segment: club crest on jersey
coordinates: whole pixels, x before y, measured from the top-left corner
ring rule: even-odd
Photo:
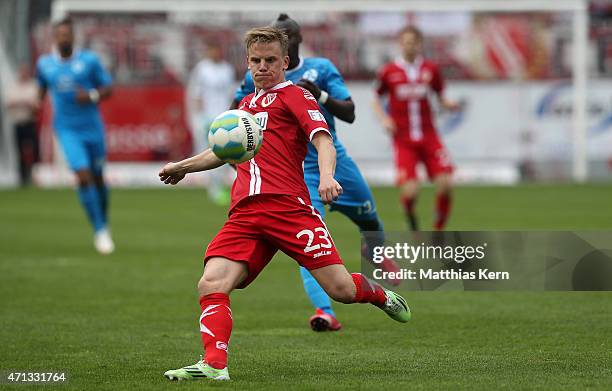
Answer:
[[[422,75],[421,77],[423,82],[428,83],[432,80],[432,73],[428,70],[424,70],[422,71]]]
[[[273,103],[277,96],[277,93],[270,93],[263,97],[261,103],[262,107],[267,107]]]
[[[318,77],[318,73],[317,70],[313,69],[309,69],[303,73],[302,78],[308,80],[312,82],[314,82],[316,81]]]
[[[81,61],[75,61],[71,66],[72,71],[75,73],[82,73],[85,67],[84,63]]]

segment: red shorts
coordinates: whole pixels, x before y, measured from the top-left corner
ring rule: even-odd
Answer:
[[[434,138],[418,143],[412,144],[396,141],[394,144],[395,156],[395,160],[397,171],[397,183],[402,184],[409,180],[417,179],[416,165],[420,162],[424,164],[429,178],[432,179],[441,174],[446,173],[452,173],[454,169],[448,153],[438,138]]]
[[[223,257],[233,261],[245,262],[248,267],[248,277],[238,288],[243,288],[250,284],[270,261],[276,252],[280,250],[298,262],[301,266],[311,270],[334,264],[343,264],[325,224],[314,208],[298,197],[284,195],[262,194],[245,199],[235,206],[228,220],[206,249],[205,262],[212,257]]]

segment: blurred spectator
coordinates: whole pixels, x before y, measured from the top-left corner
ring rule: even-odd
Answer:
[[[612,1],[608,0],[599,0],[590,2],[590,19],[591,27],[590,34],[595,43],[597,52],[596,67],[599,75],[608,77],[612,75]]]
[[[231,103],[235,87],[235,80],[234,69],[231,64],[224,59],[222,48],[217,42],[209,41],[206,46],[206,55],[196,66],[191,74],[187,90],[189,102],[190,120],[194,150],[195,154],[202,152],[208,146],[207,139],[208,130],[213,120],[220,114],[228,109]],[[208,191],[211,200],[220,205],[228,205],[230,200],[228,187],[226,181],[230,174],[226,169],[211,170]]]
[[[31,184],[31,178],[32,168],[38,159],[38,143],[36,114],[39,108],[37,83],[33,77],[29,65],[23,63],[19,68],[17,81],[6,91],[6,104],[9,116],[14,126],[15,138],[18,154],[20,182],[23,187]]]

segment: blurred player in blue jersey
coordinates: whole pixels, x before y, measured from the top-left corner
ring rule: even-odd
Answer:
[[[111,94],[111,77],[103,68],[97,55],[90,51],[74,48],[73,26],[70,20],[66,19],[54,24],[54,34],[55,46],[53,52],[40,57],[37,64],[37,74],[40,90],[39,97],[42,102],[48,89],[52,97],[53,117],[53,125],[67,161],[77,178],[79,199],[94,230],[94,244],[97,251],[103,254],[111,254],[114,250],[114,244],[110,235],[107,222],[108,190],[103,178],[103,169],[106,154],[103,124],[97,107],[99,102]]]
[[[374,199],[366,182],[355,163],[348,155],[345,148],[336,136],[334,116],[351,124],[355,118],[355,107],[342,77],[332,62],[328,59],[319,57],[303,58],[299,56],[299,46],[302,40],[299,24],[286,14],[281,14],[271,25],[284,31],[289,39],[289,66],[285,73],[286,79],[310,91],[317,100],[332,133],[337,155],[335,178],[345,190],[339,199],[331,204],[330,211],[340,211],[358,226],[361,232],[370,231],[380,232],[380,235],[367,235],[367,242],[362,251],[364,257],[371,259],[371,249],[384,241],[383,226],[377,214]],[[330,299],[307,269],[301,268],[304,287],[317,312],[310,319],[311,328],[316,331],[335,331],[341,328],[331,307]],[[309,190],[312,204],[321,216],[325,218],[325,207],[318,194],[319,177],[318,159],[316,150],[310,143],[304,163],[305,181]],[[237,108],[240,101],[255,90],[251,73],[247,71],[244,80],[236,92],[232,108]],[[399,270],[393,261],[387,259],[379,266],[386,271]],[[395,283],[400,281],[389,281]]]

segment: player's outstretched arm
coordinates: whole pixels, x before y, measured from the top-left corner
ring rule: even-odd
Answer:
[[[168,163],[160,170],[159,175],[161,181],[165,183],[174,185],[181,181],[188,173],[210,170],[221,166],[225,163],[216,157],[210,148],[209,148],[199,154],[181,161]]]
[[[339,183],[334,178],[336,159],[336,152],[332,138],[327,132],[319,131],[314,136],[311,142],[317,150],[318,154],[318,162],[320,174],[320,179],[318,191],[322,201],[325,203],[330,203],[338,198],[342,194],[343,190]]]

